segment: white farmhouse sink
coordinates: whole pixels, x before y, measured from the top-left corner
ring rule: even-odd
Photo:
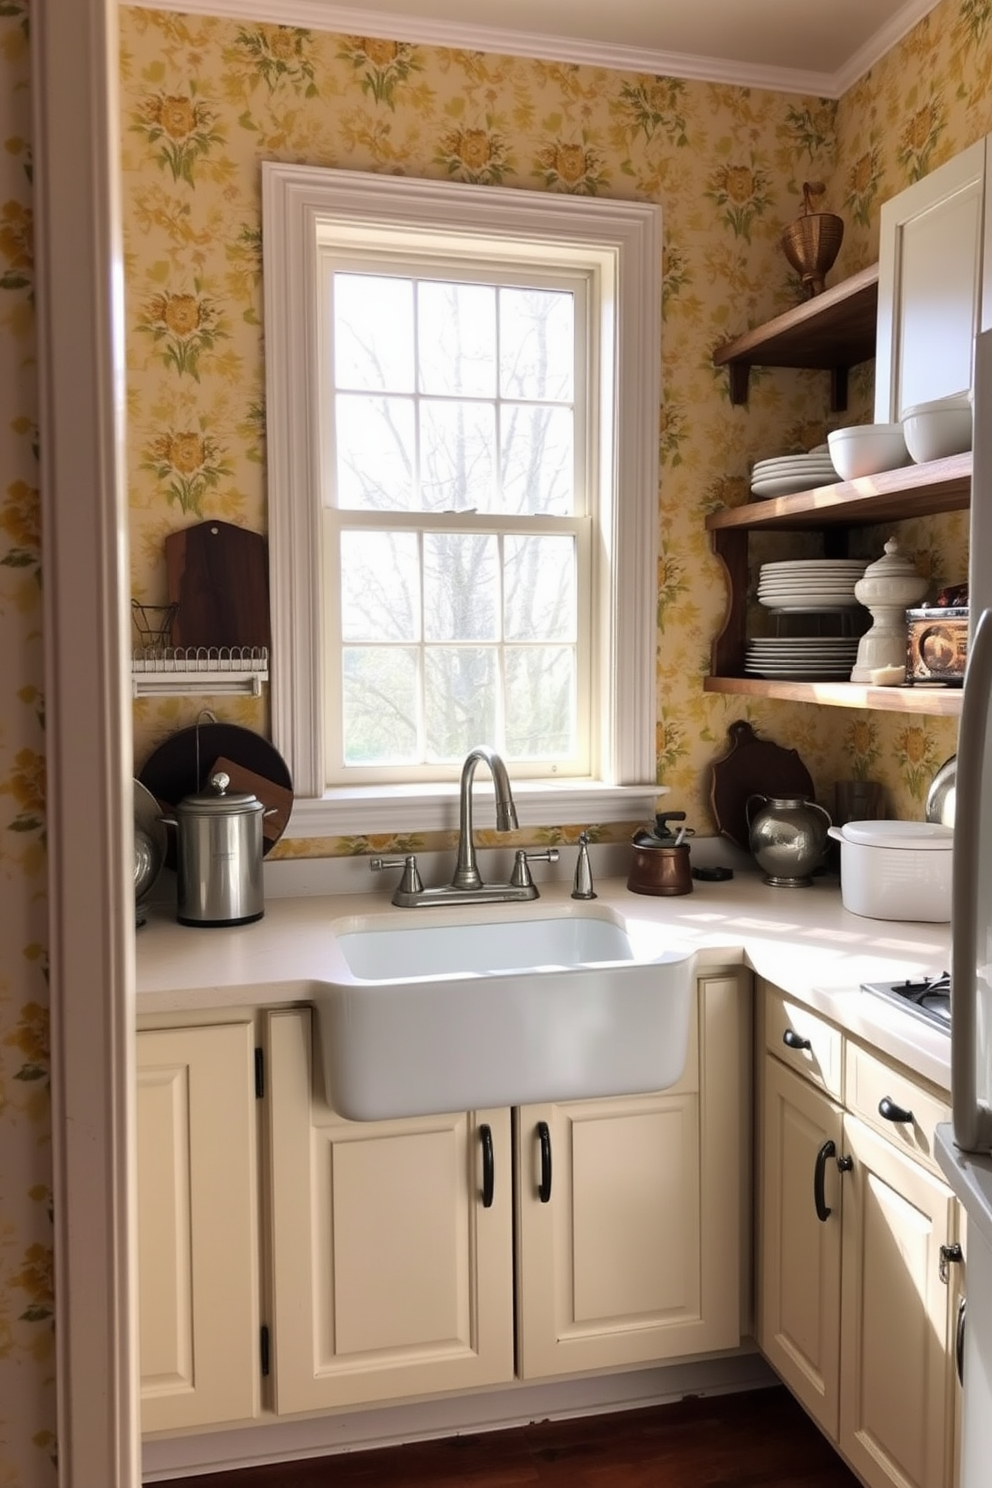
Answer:
[[[335,926],[335,951],[328,979],[313,989],[328,1103],[348,1119],[365,1120],[645,1092],[674,1084],[683,1073],[688,1045],[692,981],[691,953],[658,950],[657,931],[630,930],[612,910],[577,904],[558,913],[536,905],[457,911],[457,918],[420,920],[416,910],[339,921]]]

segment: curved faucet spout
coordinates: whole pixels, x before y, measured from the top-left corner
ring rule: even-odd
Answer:
[[[476,889],[483,885],[477,866],[473,836],[472,786],[476,768],[480,760],[488,765],[493,779],[496,798],[496,829],[501,832],[516,829],[518,823],[508,773],[500,756],[488,746],[478,746],[469,751],[463,764],[461,775],[458,858],[451,886],[460,889]]]

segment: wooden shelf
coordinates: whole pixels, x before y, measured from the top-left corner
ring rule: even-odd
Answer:
[[[850,482],[840,482],[808,491],[762,501],[752,501],[741,506],[712,513],[705,520],[709,531],[769,529],[796,530],[842,525],[853,526],[889,522],[966,508],[970,501],[972,457],[970,452],[923,464],[917,464]]]
[[[960,717],[962,703],[962,688],[914,686],[910,687],[873,687],[853,683],[789,681],[717,676],[704,678],[704,692],[771,698],[794,702],[807,702],[822,705],[943,717]]]
[[[731,402],[738,405],[747,403],[750,367],[763,366],[830,369],[832,377],[832,407],[836,411],[847,407],[847,380],[849,368],[875,356],[878,286],[878,268],[876,264],[718,348],[713,355],[714,365],[729,367]]]

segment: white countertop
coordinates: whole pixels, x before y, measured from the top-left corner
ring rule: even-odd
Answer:
[[[869,920],[844,910],[836,880],[825,878],[804,889],[767,886],[757,873],[739,873],[725,883],[695,882],[692,894],[663,898],[630,893],[623,878],[597,880],[597,904],[616,913],[633,936],[657,938],[658,948],[693,952],[701,966],[742,963],[946,1091],[950,1086],[950,1039],[946,1033],[858,988],[862,982],[938,973],[950,964],[950,925]],[[137,1016],[309,1001],[315,984],[348,975],[335,941],[335,928],[372,916],[385,927],[407,926],[424,918],[473,920],[572,912],[576,907],[567,883],[542,884],[540,898],[528,904],[460,909],[394,909],[383,892],[319,894],[267,899],[264,917],[252,925],[227,928],[194,928],[177,925],[171,907],[156,906],[136,937]]]

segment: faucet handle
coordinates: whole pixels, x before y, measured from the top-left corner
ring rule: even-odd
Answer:
[[[409,855],[403,858],[389,859],[378,857],[369,858],[369,866],[371,871],[376,872],[393,868],[403,868],[404,872],[397,890],[409,893],[422,893],[423,885],[419,872],[415,855]]]
[[[533,881],[529,865],[530,861],[544,861],[555,864],[559,858],[559,852],[555,847],[543,852],[528,852],[522,849],[516,850],[514,867],[510,881],[511,885],[516,888],[529,888],[533,886]]]

